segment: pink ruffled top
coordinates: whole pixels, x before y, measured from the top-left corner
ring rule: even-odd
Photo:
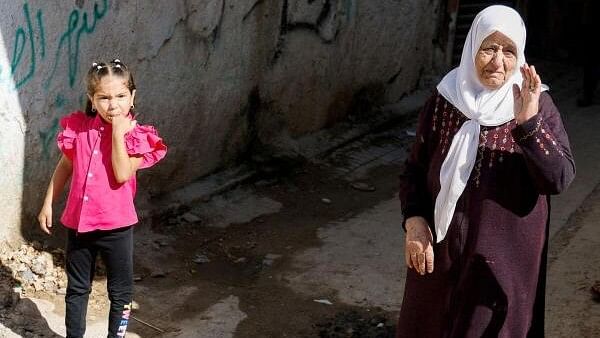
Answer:
[[[66,227],[74,229],[80,232],[87,232],[97,230],[110,230],[135,224],[138,220],[134,205],[134,199],[136,191],[136,179],[135,175],[127,182],[120,184],[115,179],[111,161],[112,139],[112,128],[111,124],[104,122],[100,116],[88,117],[83,112],[77,111],[61,119],[60,124],[63,129],[57,136],[57,143],[64,155],[72,161],[73,167],[70,189],[65,209],[60,220]],[[153,126],[136,125],[133,130],[125,135],[125,143],[127,151],[130,156],[141,156],[143,160],[139,169],[150,167],[162,159],[166,154],[167,148]]]

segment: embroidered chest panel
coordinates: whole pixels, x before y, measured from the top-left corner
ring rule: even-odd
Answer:
[[[479,186],[482,170],[495,170],[504,163],[508,157],[516,153],[523,153],[512,135],[512,130],[517,127],[515,119],[504,124],[491,127],[481,126],[477,156],[472,176],[475,185]],[[446,156],[453,138],[458,130],[467,119],[464,115],[439,94],[436,99],[431,128],[434,138],[438,143],[438,149],[443,157]],[[538,149],[546,156],[550,156],[554,152],[564,157],[563,152],[552,133],[544,127],[541,117],[538,116],[535,129],[523,137],[522,141],[528,138],[534,138]]]

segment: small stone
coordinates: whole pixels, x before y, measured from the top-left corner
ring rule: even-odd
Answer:
[[[20,273],[21,278],[27,283],[31,284],[37,280],[37,276],[30,270],[27,268],[26,270]]]
[[[326,204],[330,204],[333,202],[328,198],[322,198],[321,201]]]
[[[36,292],[44,290],[44,286],[41,281],[36,281],[33,283],[34,289]]]
[[[151,275],[152,278],[163,278],[167,276],[167,272],[163,271],[154,271],[156,272],[152,272]]]
[[[21,294],[23,293],[23,290],[21,286],[16,286],[14,287],[13,288],[13,292]]]
[[[245,263],[247,260],[247,258],[246,257],[241,257],[237,259],[233,262],[237,264],[241,263]]]
[[[352,188],[360,191],[369,192],[375,191],[376,189],[374,186],[364,182],[354,182],[350,184]]]
[[[189,223],[196,223],[201,221],[201,218],[194,214],[190,212],[184,213],[181,217],[183,220]]]
[[[54,269],[53,268],[53,259],[51,255],[52,254],[46,253],[42,254],[34,259],[31,263],[31,270],[38,275],[42,276],[47,274],[48,270]]]
[[[136,274],[134,274],[133,278],[134,282],[138,282],[143,280],[143,276]]]
[[[266,254],[264,260],[263,258],[262,264],[266,266],[272,266],[274,263],[274,261],[283,256],[276,254]]]

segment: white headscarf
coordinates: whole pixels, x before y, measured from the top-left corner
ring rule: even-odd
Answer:
[[[519,69],[525,62],[524,52],[526,37],[525,25],[519,14],[512,8],[499,5],[493,5],[481,11],[475,18],[466,39],[462,54],[460,65],[448,73],[437,86],[438,92],[469,119],[463,124],[454,137],[440,171],[440,180],[441,188],[435,203],[434,219],[437,242],[442,241],[446,234],[458,200],[464,190],[475,163],[479,141],[480,126],[495,126],[503,124],[514,118],[514,99],[512,89],[513,84],[521,85],[522,77]],[[497,30],[513,41],[517,48],[517,63],[512,74],[501,87],[495,90],[486,89],[478,79],[475,67],[475,57],[484,39]]]

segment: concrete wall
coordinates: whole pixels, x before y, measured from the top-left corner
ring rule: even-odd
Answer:
[[[439,0],[279,0],[250,0],[246,1],[200,0],[38,1],[1,1],[0,6],[0,156],[4,169],[0,179],[2,194],[0,198],[0,237],[7,239],[20,236],[36,226],[33,220],[53,168],[59,156],[55,143],[59,118],[70,111],[82,108],[85,101],[83,78],[92,61],[118,57],[133,69],[138,87],[136,107],[141,114],[140,121],[156,125],[170,147],[166,160],[157,167],[141,173],[141,195],[154,194],[175,189],[197,178],[225,167],[244,157],[258,145],[273,143],[282,134],[293,138],[327,127],[345,117],[357,93],[366,88],[377,92],[383,103],[396,101],[415,88],[423,72],[431,68],[436,47],[433,42],[441,13]]]

